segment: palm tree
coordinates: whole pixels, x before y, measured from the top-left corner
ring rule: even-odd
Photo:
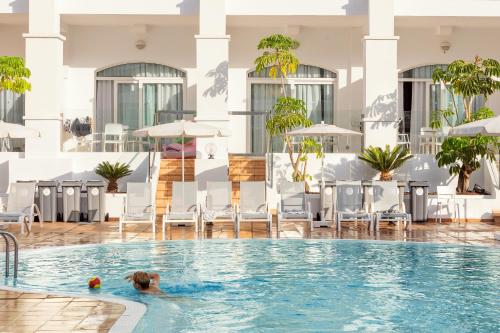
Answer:
[[[389,145],[387,145],[383,151],[381,147],[373,147],[371,146],[363,150],[362,154],[358,156],[359,159],[366,162],[374,169],[380,172],[380,181],[388,181],[392,180],[392,172],[408,160],[414,156],[409,153],[409,149],[401,146],[396,146],[391,150]]]
[[[96,167],[95,172],[97,174],[108,180],[107,192],[114,193],[118,192],[118,186],[117,181],[121,178],[128,176],[132,173],[128,164],[125,164],[117,162],[114,165],[109,162],[105,161],[102,162]]]
[[[26,80],[30,77],[31,73],[29,69],[25,67],[24,59],[20,57],[0,56],[0,91],[5,90],[9,90],[19,94],[26,92],[31,90],[31,84]]]

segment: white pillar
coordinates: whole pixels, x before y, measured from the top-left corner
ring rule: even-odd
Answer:
[[[32,91],[26,94],[25,111],[25,122],[26,126],[38,129],[41,133],[41,138],[26,140],[26,156],[40,156],[55,155],[60,152],[61,148],[62,101],[63,97],[63,43],[65,39],[60,33],[60,17],[56,6],[57,0],[31,0],[29,8],[29,33],[23,35],[26,43],[26,65],[31,71],[31,79]]]
[[[197,113],[196,120],[214,126],[228,128],[228,112],[227,108],[228,84],[229,37],[226,33],[226,25],[225,0],[200,0],[199,17],[199,34],[195,36],[196,40],[196,46],[197,78],[196,87]],[[218,148],[214,158],[227,160],[227,138],[197,139],[197,150],[201,152],[203,159],[208,157],[205,151],[205,146],[209,143],[215,143]]]
[[[388,144],[395,147],[397,140],[397,122],[398,118],[397,97],[398,81],[397,58],[397,45],[398,37],[394,36],[394,19],[393,0],[368,0],[369,4],[368,27],[368,35],[363,38],[364,58],[364,102],[363,113],[364,147],[371,146],[384,147]]]

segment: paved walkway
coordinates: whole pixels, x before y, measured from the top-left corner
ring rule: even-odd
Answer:
[[[161,226],[157,225],[157,232],[154,236],[151,231],[151,226],[145,224],[127,225],[121,235],[118,230],[118,223],[114,222],[87,224],[54,222],[44,224],[42,229],[36,222],[30,234],[19,235],[19,226],[10,226],[8,230],[14,233],[18,238],[22,249],[83,244],[156,240],[207,239],[223,239],[236,237],[231,224],[217,224],[207,227],[204,235],[196,234],[193,226],[169,227],[164,237],[161,232]],[[407,231],[394,225],[382,224],[379,233],[369,232],[365,224],[360,221],[358,225],[350,224],[339,233],[333,228],[317,228],[311,233],[305,230],[305,224],[283,223],[280,238],[369,239],[404,241],[431,242],[500,246],[494,239],[494,232],[500,232],[500,226],[492,223],[475,222],[463,223],[447,223],[439,224],[431,222],[423,224],[414,223],[412,229]],[[240,238],[267,238],[267,233],[264,224],[259,223],[241,225]],[[274,224],[272,237],[277,239],[277,232]]]
[[[126,309],[123,305],[104,302],[93,299],[53,296],[31,293],[22,293],[0,290],[0,332],[26,333],[29,332],[79,332],[83,333],[100,332],[107,332]]]

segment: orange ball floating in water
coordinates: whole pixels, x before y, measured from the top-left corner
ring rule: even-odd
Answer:
[[[101,282],[99,278],[95,276],[91,278],[90,278],[88,282],[88,287],[91,289],[99,289],[101,286]]]

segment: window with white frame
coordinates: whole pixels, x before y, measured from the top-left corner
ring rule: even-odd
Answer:
[[[299,65],[296,72],[288,75],[285,81],[287,91],[287,95],[303,100],[306,106],[309,119],[316,123],[323,121],[329,124],[333,124],[334,104],[334,87],[336,79],[336,73],[319,67],[307,65]],[[252,154],[264,154],[266,151],[268,137],[265,128],[265,121],[280,94],[281,85],[279,80],[273,79],[269,77],[269,69],[261,72],[252,71],[248,75],[248,81],[250,97],[250,110],[255,116],[251,118],[251,142],[250,149]],[[277,142],[272,145],[274,151],[280,151],[282,146]]]
[[[0,120],[5,122],[19,124],[24,125],[25,103],[25,99],[23,94],[19,94],[8,90],[0,90]],[[12,139],[1,140],[2,147],[0,147],[2,150],[15,151],[24,151],[24,139],[14,139],[10,138]]]
[[[432,79],[432,74],[437,67],[446,70],[447,64],[430,65],[422,66],[407,70],[399,74],[399,86],[398,90],[399,102],[399,114],[401,118],[401,132],[409,135],[413,152],[419,150],[419,137],[422,128],[426,128],[430,126],[433,113],[438,110],[446,110],[456,103],[458,111],[458,115],[448,120],[452,123],[458,123],[462,121],[464,116],[464,108],[462,100],[455,96],[454,99],[445,85],[440,83],[434,83]],[[483,96],[477,96],[472,110],[476,110],[483,106],[485,102]]]
[[[99,133],[103,132],[106,123],[120,123],[127,127],[129,131],[159,123],[164,123],[173,120],[169,113],[175,114],[183,111],[183,94],[185,83],[185,73],[177,69],[160,64],[146,63],[127,63],[100,70],[96,74],[95,130]]]

